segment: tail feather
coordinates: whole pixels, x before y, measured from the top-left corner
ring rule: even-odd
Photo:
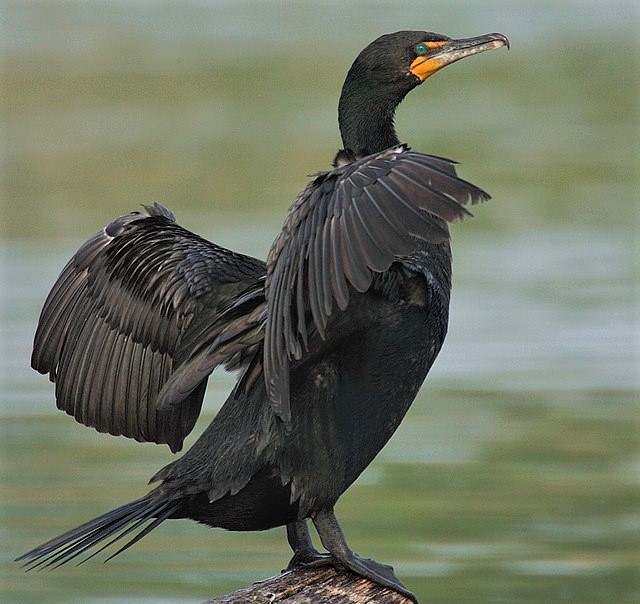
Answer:
[[[111,559],[131,547],[165,520],[167,519],[178,509],[179,505],[173,505],[175,506],[165,507],[163,511],[158,513],[155,519],[131,539],[122,546],[114,553],[107,558],[105,562]],[[110,545],[132,530],[142,525],[146,520],[140,519],[132,529],[128,529],[125,533],[119,535],[110,541],[107,545]],[[102,546],[96,553],[97,554],[107,546]],[[92,554],[91,557],[96,554]]]
[[[117,541],[141,528],[143,528],[111,556],[107,560],[112,558],[127,549],[176,512],[181,505],[181,500],[161,500],[147,496],[119,507],[62,534],[20,556],[16,561],[23,561],[23,567],[27,570],[50,568],[52,570],[80,556],[88,550],[106,541],[102,546],[77,564],[82,564]],[[145,528],[144,524],[152,520]]]

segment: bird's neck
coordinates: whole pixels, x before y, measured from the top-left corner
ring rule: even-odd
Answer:
[[[400,143],[394,128],[394,119],[395,111],[402,98],[378,96],[373,95],[370,88],[361,86],[353,87],[345,85],[340,98],[338,109],[338,120],[344,148],[350,150],[358,157],[363,157],[370,154],[379,152]]]

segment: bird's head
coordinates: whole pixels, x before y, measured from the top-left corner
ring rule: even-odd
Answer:
[[[465,39],[453,39],[437,33],[420,31],[399,31],[394,33],[382,35],[364,48],[352,64],[344,84],[339,108],[341,129],[345,148],[365,149],[371,152],[390,146],[396,141],[393,125],[393,113],[406,94],[442,68],[463,58],[510,44],[504,35],[496,33]]]
[[[453,39],[437,33],[420,31],[399,31],[381,36],[364,48],[356,59],[352,67],[353,75],[368,78],[379,86],[387,86],[411,89],[442,68],[465,57],[504,46],[509,47],[509,41],[503,34],[493,33],[467,39]]]

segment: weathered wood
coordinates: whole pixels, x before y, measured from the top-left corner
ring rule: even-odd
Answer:
[[[234,592],[208,601],[202,604],[272,604],[276,603],[291,604],[363,604],[367,603],[386,604],[413,604],[409,598],[348,571],[335,569],[331,566],[314,569],[300,569],[283,573]]]

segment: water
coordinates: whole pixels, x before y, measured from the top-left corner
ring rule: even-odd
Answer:
[[[29,368],[30,347],[39,309],[58,271],[81,242],[112,217],[158,199],[171,207],[184,226],[233,249],[264,257],[287,208],[309,172],[324,167],[337,143],[334,109],[339,86],[354,50],[381,32],[416,25],[462,36],[500,30],[512,37],[512,53],[490,53],[452,67],[407,99],[398,116],[398,129],[416,148],[462,159],[461,175],[489,189],[495,200],[473,210],[477,217],[453,227],[455,275],[450,334],[425,386],[394,439],[338,504],[338,515],[354,550],[389,563],[424,603],[630,603],[640,600],[639,569],[638,277],[634,215],[638,192],[634,40],[637,11],[632,4],[564,3],[430,3],[426,23],[416,23],[415,3],[258,3],[197,2],[173,6],[148,3],[23,4],[6,2],[3,73],[8,97],[3,187],[0,394],[2,538],[1,601],[31,604],[199,602],[278,572],[290,557],[283,530],[244,535],[215,531],[184,521],[168,523],[104,567],[96,559],[80,567],[25,575],[11,559],[42,541],[145,492],[146,479],[173,457],[167,449],[99,435],[55,411],[52,384]],[[203,415],[187,447],[210,419],[234,382],[221,372],[211,382]]]

